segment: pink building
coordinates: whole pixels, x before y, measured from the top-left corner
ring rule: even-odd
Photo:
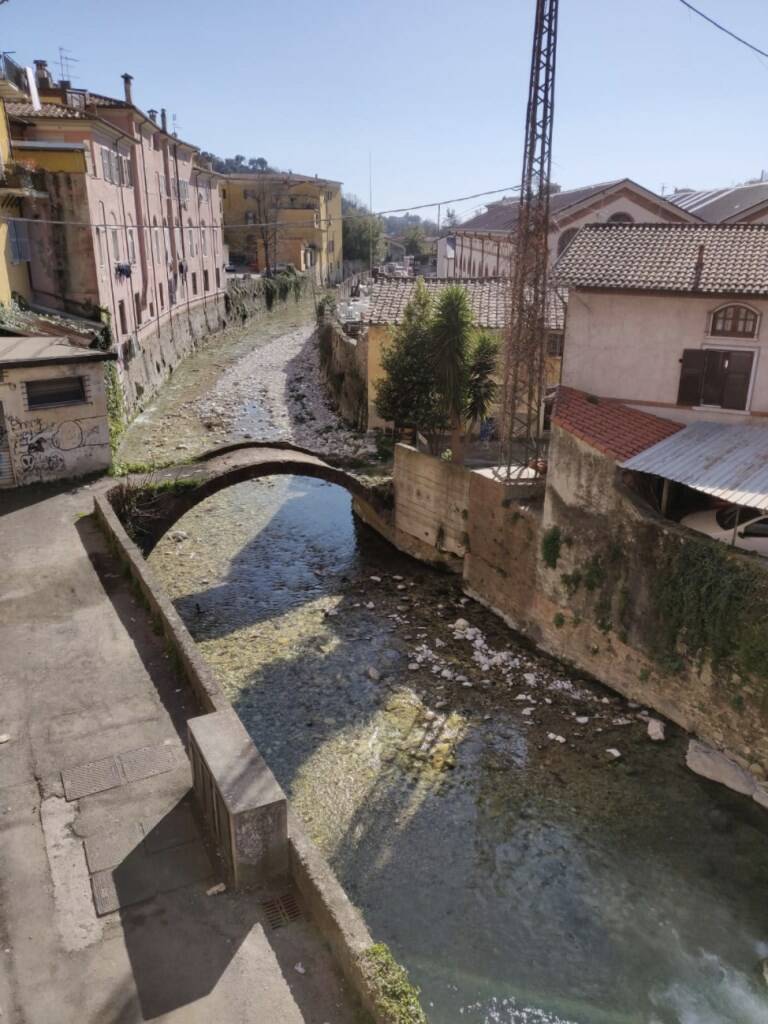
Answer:
[[[29,218],[30,276],[34,302],[58,310],[109,321],[127,404],[133,409],[149,396],[202,335],[221,326],[224,315],[226,253],[222,241],[222,209],[217,174],[196,159],[199,150],[168,131],[165,111],[143,113],[132,101],[130,75],[124,75],[124,100],[115,99],[72,88],[66,81],[54,85],[44,62],[36,62],[40,104],[22,101],[6,103],[16,157],[36,169],[37,197],[25,202],[24,216]]]

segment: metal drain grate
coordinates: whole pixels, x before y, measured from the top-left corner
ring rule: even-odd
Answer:
[[[269,898],[262,901],[262,906],[265,911],[270,927],[274,930],[284,926],[301,917],[301,911],[295,897],[291,892],[278,896]]]

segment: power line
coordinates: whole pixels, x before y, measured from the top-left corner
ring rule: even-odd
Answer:
[[[687,0],[679,0],[684,6],[703,19],[715,27],[741,44],[747,47],[761,56],[768,58],[768,53],[730,30],[697,8]]]
[[[305,221],[295,220],[272,221],[259,223],[223,224],[218,225],[206,224],[204,228],[218,231],[227,229],[309,227],[316,228],[360,217],[375,218],[456,203],[512,191],[519,191],[520,185],[491,190],[466,196],[391,209],[364,213],[360,211],[335,217],[325,217],[317,221],[313,218]],[[76,227],[110,229],[119,229],[174,230],[186,229],[189,225],[177,224],[152,225],[146,224],[127,225],[108,222],[95,222],[88,220],[51,219],[38,217],[16,217],[0,215],[0,222],[12,220],[31,223],[65,225]],[[193,225],[199,227],[204,225]]]

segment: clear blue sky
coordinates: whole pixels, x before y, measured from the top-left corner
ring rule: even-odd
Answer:
[[[56,63],[59,45],[72,50],[75,85],[122,96],[121,72],[133,73],[136,104],[176,112],[181,137],[220,155],[264,156],[279,167],[344,181],[345,189],[368,200],[368,149],[373,159],[375,209],[386,209],[513,185],[519,180],[534,0],[381,0],[358,3],[209,3],[199,0],[133,0],[124,4],[93,0],[11,0],[0,7],[3,46],[24,64],[41,57]],[[688,12],[677,0],[561,0],[553,177],[566,188],[628,175],[651,189],[726,184],[756,176],[768,165],[768,64]],[[768,3],[764,0],[695,0],[697,6],[768,51]]]

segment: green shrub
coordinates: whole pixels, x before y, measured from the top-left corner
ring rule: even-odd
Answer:
[[[541,550],[542,558],[546,565],[552,569],[556,568],[560,556],[562,541],[561,529],[557,526],[552,526],[543,534],[541,544]]]
[[[427,1020],[419,1000],[419,990],[411,983],[405,968],[396,961],[386,944],[374,944],[361,955],[360,962],[363,972],[371,986],[378,1019],[389,1024],[427,1024]]]

